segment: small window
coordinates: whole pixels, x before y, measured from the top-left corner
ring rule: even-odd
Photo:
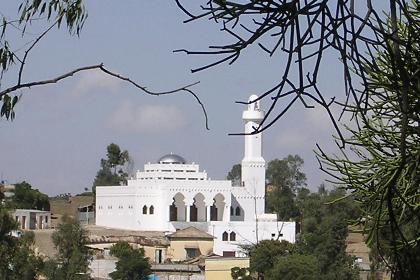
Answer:
[[[145,205],[144,204],[142,212],[143,214],[147,214],[147,206]]]
[[[199,256],[200,254],[200,253],[199,249],[195,248],[185,248],[186,252],[186,258],[189,259],[195,258]]]
[[[241,214],[241,210],[239,206],[237,206],[235,210],[235,214],[236,216],[240,216]]]
[[[273,238],[275,238],[276,234],[274,233],[272,233],[271,236]]]
[[[225,232],[223,232],[222,237],[222,241],[228,241],[228,234],[225,230]]]
[[[152,214],[150,215],[154,214],[154,206],[152,206],[154,205],[150,206],[149,210],[149,214]]]
[[[231,205],[230,210],[230,215],[233,216],[234,214],[234,209]]]
[[[230,236],[230,241],[236,241],[236,233],[235,232],[231,232],[229,238]]]

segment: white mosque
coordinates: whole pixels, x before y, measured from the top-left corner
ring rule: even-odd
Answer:
[[[245,149],[241,172],[242,176],[240,185],[232,185],[232,181],[224,180],[212,180],[207,177],[207,173],[199,170],[199,164],[189,163],[182,157],[174,154],[169,154],[160,158],[157,163],[148,163],[144,165],[144,171],[137,171],[134,178],[128,181],[127,186],[96,187],[96,225],[105,227],[143,231],[161,231],[170,233],[187,227],[193,226],[214,236],[214,253],[226,256],[242,256],[241,245],[249,245],[265,239],[277,239],[295,242],[295,222],[287,222],[277,221],[277,215],[265,213],[265,161],[262,155],[262,133],[250,135],[245,135]],[[242,117],[245,123],[245,134],[250,133],[262,121],[264,114],[260,107],[260,101],[249,104]],[[253,101],[257,99],[257,95],[252,95],[248,100]]]

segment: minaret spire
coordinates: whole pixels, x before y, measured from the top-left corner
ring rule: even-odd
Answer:
[[[260,103],[256,95],[250,95],[248,107],[243,113],[242,118],[245,124],[245,134],[244,157],[242,161],[242,185],[247,189],[248,194],[254,198],[256,214],[263,214],[265,210],[265,161],[262,155],[262,133],[251,134],[261,123],[264,118],[264,111],[261,110]]]

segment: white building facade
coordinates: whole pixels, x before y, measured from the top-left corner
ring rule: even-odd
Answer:
[[[214,236],[214,253],[227,256],[242,256],[240,245],[255,244],[260,240],[269,239],[277,239],[295,242],[295,222],[285,222],[277,221],[277,214],[265,214],[265,161],[262,155],[262,133],[251,134],[264,117],[264,113],[261,109],[259,101],[248,104],[248,109],[243,112],[243,119],[245,123],[245,146],[244,157],[242,161],[242,178],[239,186],[233,186],[231,181],[225,180],[210,180],[205,172],[200,170],[198,164],[188,163],[181,156],[173,154],[166,155],[159,159],[157,163],[148,163],[144,165],[144,171],[137,171],[135,177],[128,181],[128,186],[96,187],[96,224],[105,227],[144,231],[157,231],[172,232],[189,226],[193,226]],[[249,101],[255,101],[258,96],[252,95]]]

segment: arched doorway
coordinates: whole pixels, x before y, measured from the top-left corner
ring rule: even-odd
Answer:
[[[193,221],[201,222],[206,221],[206,209],[204,200],[205,198],[203,194],[199,193],[193,198],[193,203],[190,207],[190,221],[195,222]]]
[[[224,201],[225,199],[223,195],[219,193],[219,194],[216,195],[213,200],[214,201],[212,206],[210,206],[210,220],[213,221],[223,221],[224,209],[226,203]]]
[[[181,193],[177,193],[173,198],[173,202],[169,207],[169,212],[170,221],[186,221],[186,210],[185,197]]]

